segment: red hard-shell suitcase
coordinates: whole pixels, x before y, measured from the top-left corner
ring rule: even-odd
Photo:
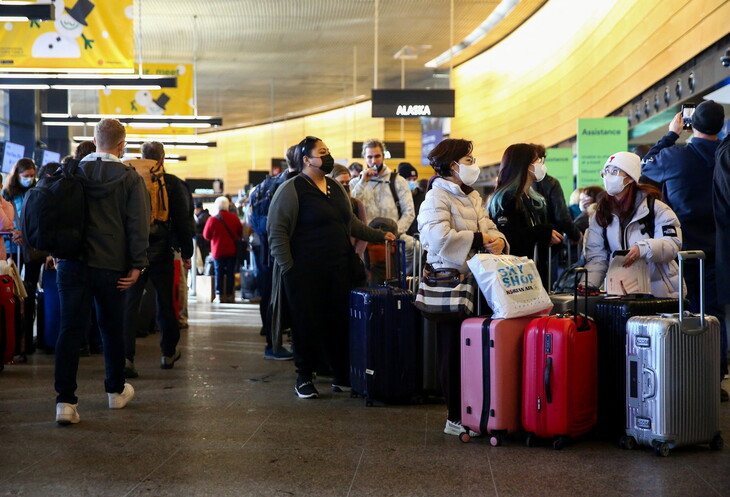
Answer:
[[[584,315],[540,317],[530,322],[525,331],[524,338],[522,419],[524,429],[528,432],[527,445],[534,446],[534,437],[554,438],[553,449],[562,449],[567,438],[587,433],[597,422],[597,333],[594,321]]]
[[[0,362],[0,366],[7,364],[12,362],[15,350],[15,327],[16,299],[14,291],[14,283],[12,277],[3,274],[0,278],[0,354],[2,354]]]
[[[503,434],[515,432],[521,429],[523,337],[526,326],[532,321],[531,317],[509,319],[471,318],[464,321],[461,328],[461,373],[462,425],[473,431],[479,433],[489,433],[491,446],[501,446]],[[468,431],[459,437],[465,442],[469,440]]]

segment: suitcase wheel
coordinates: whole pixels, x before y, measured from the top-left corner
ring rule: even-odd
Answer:
[[[713,450],[720,450],[722,449],[724,445],[724,441],[722,437],[720,435],[716,435],[712,440],[710,443],[710,448]]]
[[[553,450],[562,450],[564,447],[566,443],[566,437],[561,436],[559,437],[558,437],[553,441],[552,446]]]
[[[490,437],[489,441],[491,446],[496,447],[501,446],[502,444],[502,436],[498,434],[495,434]]]
[[[619,443],[622,449],[631,450],[635,449],[636,445],[636,441],[634,437],[630,436],[622,436]]]
[[[532,433],[528,433],[525,440],[525,445],[528,447],[535,447],[536,445],[536,441],[535,437]]]
[[[459,434],[459,440],[464,443],[466,443],[470,442],[470,438],[471,438],[468,432],[463,432]]]
[[[655,442],[654,445],[655,455],[659,457],[666,457],[668,456],[670,452],[670,448],[668,444],[667,443]]]

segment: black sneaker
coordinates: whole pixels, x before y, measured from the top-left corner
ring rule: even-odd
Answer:
[[[349,380],[345,381],[340,381],[336,378],[332,383],[331,387],[333,392],[338,393],[344,393],[351,392],[351,388]]]
[[[295,391],[299,398],[306,399],[314,398],[318,398],[319,394],[316,388],[311,380],[301,379],[303,378],[298,378],[295,387]]]
[[[173,356],[161,356],[161,369],[172,369],[176,361],[180,359],[181,355],[180,350],[176,349]]]

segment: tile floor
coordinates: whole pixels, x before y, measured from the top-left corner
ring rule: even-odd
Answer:
[[[653,496],[730,496],[730,448],[717,453],[703,446],[678,450],[666,458],[657,458],[647,450],[628,452],[600,440],[583,440],[559,452],[543,447],[529,449],[516,439],[497,449],[478,439],[467,445],[442,433],[445,415],[444,405],[367,408],[347,394],[330,394],[326,383],[320,383],[322,398],[312,401],[298,400],[293,391],[293,363],[263,360],[257,306],[245,304],[191,304],[190,330],[184,331],[181,346],[184,358],[171,370],[160,370],[156,335],[139,340],[137,366],[141,377],[131,381],[138,394],[125,410],[108,410],[103,389],[103,363],[100,355],[80,359],[79,388],[81,424],[63,427],[54,424],[53,357],[37,353],[26,365],[9,365],[0,375],[0,496],[273,496]],[[730,403],[722,404],[722,429],[730,440]]]

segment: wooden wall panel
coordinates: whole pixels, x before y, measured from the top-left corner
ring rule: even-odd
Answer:
[[[550,0],[547,5],[505,40],[490,50],[455,68],[456,116],[452,122],[452,136],[465,136],[475,141],[475,153],[481,164],[497,163],[507,145],[522,141],[543,143],[548,146],[574,136],[578,117],[601,117],[610,113],[728,33],[730,24],[730,2],[722,0],[618,0],[611,2],[588,2],[576,0]]]
[[[283,158],[288,147],[297,143],[308,135],[318,136],[327,144],[335,158],[351,161],[351,142],[384,135],[384,120],[371,118],[371,102],[364,102],[356,105],[291,120],[239,129],[208,133],[201,136],[217,142],[217,147],[202,151],[194,150],[183,150],[179,152],[188,157],[187,162],[166,165],[166,170],[183,178],[220,178],[224,180],[226,193],[235,193],[248,184],[248,170],[269,171],[272,157]]]

